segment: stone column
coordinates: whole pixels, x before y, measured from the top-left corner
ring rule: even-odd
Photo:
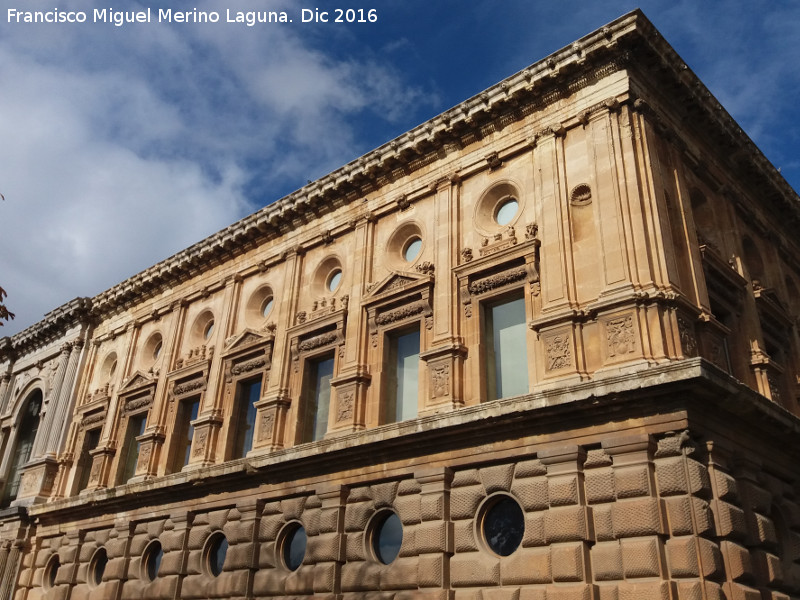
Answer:
[[[78,339],[71,344],[71,349],[62,384],[59,391],[55,414],[46,444],[45,452],[56,455],[60,450],[60,444],[67,429],[67,425],[73,404],[73,393],[80,356],[84,346],[83,339]]]
[[[7,404],[7,400],[6,396],[11,393],[11,388],[10,383],[11,377],[10,373],[7,372],[0,375],[0,413],[4,412]]]
[[[2,578],[0,581],[0,598],[12,598],[12,593],[14,589],[21,559],[21,554],[25,544],[25,540],[21,539],[16,539],[10,545],[6,562],[2,574]]]
[[[49,453],[50,449],[48,443],[51,431],[56,422],[56,415],[59,411],[60,393],[63,385],[65,374],[69,361],[71,348],[71,344],[67,342],[62,345],[57,369],[49,395],[44,421],[41,425],[36,437],[31,453],[31,458],[37,458],[43,454]]]

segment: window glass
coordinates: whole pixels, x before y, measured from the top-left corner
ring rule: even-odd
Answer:
[[[89,569],[89,582],[95,587],[101,584],[104,573],[108,560],[107,554],[105,548],[100,548],[95,553],[90,562]]]
[[[502,202],[498,208],[495,219],[498,224],[504,226],[510,223],[516,215],[518,210],[518,203],[516,199],[512,198],[508,198]]]
[[[273,306],[273,301],[274,301],[273,297],[268,297],[264,302],[262,308],[262,316],[267,317],[271,311]]]
[[[305,555],[307,543],[307,535],[305,529],[301,526],[297,526],[289,530],[283,544],[283,560],[285,565],[288,569],[293,571],[298,569],[301,565]]]
[[[487,394],[490,399],[496,399],[528,393],[528,377],[526,335],[525,308],[524,298],[518,298],[489,306],[485,309],[487,349],[487,376],[488,385]]]
[[[482,531],[485,542],[491,551],[501,556],[510,556],[519,546],[523,538],[525,526],[524,515],[520,505],[512,498],[508,496],[502,496],[501,498],[490,504],[482,519]]]
[[[214,323],[213,318],[212,320],[208,322],[204,329],[204,333],[203,334],[205,339],[209,339],[211,336],[214,330]]]
[[[191,447],[194,431],[194,426],[190,423],[198,417],[199,407],[200,400],[198,396],[187,400],[182,401],[179,406],[174,433],[176,447],[171,472],[178,472],[189,463],[191,455]]]
[[[386,422],[396,422],[416,418],[418,410],[418,386],[420,342],[420,332],[417,330],[406,334],[390,338],[390,366],[394,368],[389,372],[387,395]]]
[[[129,417],[125,443],[125,452],[123,458],[123,467],[120,476],[119,481],[122,485],[135,475],[136,466],[138,459],[140,448],[140,442],[135,439],[144,433],[147,414],[143,413]]]
[[[417,258],[421,250],[422,244],[422,240],[418,237],[414,237],[409,241],[405,247],[404,252],[404,257],[406,261],[411,262]]]
[[[83,446],[79,463],[79,478],[77,490],[79,492],[83,490],[88,486],[93,458],[90,451],[98,447],[100,437],[101,429],[97,428],[85,432]]]
[[[303,441],[317,441],[322,439],[327,431],[331,390],[330,382],[333,377],[334,358],[329,358],[310,362],[308,377],[309,386],[307,410],[306,414]]]
[[[222,572],[228,549],[228,540],[222,535],[217,535],[211,543],[207,557],[207,567],[209,572],[215,577],[219,576]]]
[[[145,574],[148,581],[154,581],[157,576],[163,556],[163,550],[160,542],[156,540],[147,547],[144,560],[146,573]]]
[[[50,590],[55,586],[57,574],[60,567],[60,561],[59,557],[56,553],[49,560],[46,567],[43,579],[43,586],[46,590]]]
[[[328,283],[327,287],[330,292],[334,292],[339,286],[341,281],[342,273],[341,269],[335,269],[331,274],[328,279]]]
[[[255,404],[260,399],[261,389],[261,378],[238,383],[237,390],[238,420],[234,453],[234,458],[239,458],[243,457],[252,449],[253,443],[253,438],[257,412]]]
[[[393,512],[388,512],[386,516],[379,519],[372,534],[372,540],[373,550],[377,559],[384,564],[389,564],[395,560],[399,553],[403,538],[403,528],[402,523],[397,514]]]
[[[30,395],[24,410],[18,429],[18,436],[12,462],[7,479],[8,483],[4,493],[4,506],[17,498],[23,468],[29,460],[40,422],[39,418],[42,402],[42,394],[41,390],[36,390]]]

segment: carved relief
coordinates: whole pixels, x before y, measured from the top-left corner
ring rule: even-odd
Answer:
[[[524,267],[520,267],[508,271],[480,279],[476,280],[469,284],[469,292],[473,294],[482,294],[512,283],[524,280],[528,274]]]
[[[148,396],[132,399],[126,402],[124,409],[124,413],[129,413],[145,408],[149,408],[152,403],[153,398],[150,394]]]
[[[19,495],[24,497],[32,494],[35,492],[39,482],[39,472],[27,472],[23,474],[21,482]]]
[[[493,236],[493,240],[492,244],[488,238],[483,238],[481,243],[480,254],[482,256],[488,256],[509,248],[517,244],[518,241],[516,235],[514,227],[510,226],[505,229],[505,240],[502,232],[497,233]]]
[[[781,403],[781,397],[780,386],[774,374],[770,373],[767,377],[771,399],[777,403]]]
[[[608,355],[612,357],[623,354],[631,353],[635,351],[636,343],[632,314],[626,316],[609,320],[606,324]]]
[[[352,419],[354,406],[355,395],[353,391],[347,391],[341,393],[338,400],[337,415],[337,422],[347,421]]]
[[[570,340],[569,334],[560,334],[551,336],[545,338],[545,344],[547,360],[547,370],[556,370],[572,366],[572,360]]]
[[[681,346],[685,355],[692,357],[697,355],[697,343],[693,324],[689,322],[686,318],[681,315],[677,317],[679,335]]]
[[[469,262],[473,260],[473,252],[471,248],[465,248],[461,250],[461,255],[463,262]]]
[[[102,456],[98,456],[94,458],[89,478],[89,482],[92,484],[99,484],[102,467]]]
[[[416,302],[406,306],[384,312],[378,315],[375,320],[376,324],[382,326],[422,313],[425,309],[424,303],[420,302]]]
[[[450,390],[450,364],[443,364],[432,366],[431,371],[431,380],[433,393],[432,396],[433,398],[449,396]]]
[[[230,371],[233,376],[237,376],[264,367],[266,364],[266,358],[257,358],[232,366]]]
[[[416,266],[417,271],[423,274],[429,275],[433,275],[435,268],[434,264],[430,262],[426,261]]]
[[[185,358],[179,358],[176,362],[176,369],[206,361],[211,361],[214,353],[214,346],[201,345],[197,347],[190,349]]]
[[[81,422],[81,427],[87,428],[94,424],[104,422],[106,417],[105,413],[101,413],[97,414],[86,415]]]
[[[326,333],[315,336],[302,341],[298,345],[299,351],[306,352],[335,342],[338,338],[338,334],[335,332],[329,332],[331,333]]]
[[[142,445],[136,466],[136,472],[144,471],[147,469],[150,459],[152,451],[152,447],[150,444]]]
[[[273,413],[264,413],[261,418],[261,424],[259,437],[259,441],[263,441],[271,438],[273,434],[275,417]]]
[[[197,436],[193,440],[193,444],[192,457],[200,457],[204,455],[206,447],[208,435],[208,431],[204,429],[197,432]]]

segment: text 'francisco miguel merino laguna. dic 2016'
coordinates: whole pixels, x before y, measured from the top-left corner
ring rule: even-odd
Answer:
[[[290,23],[294,21],[286,11],[238,11],[227,9],[222,14],[217,11],[203,11],[195,9],[187,11],[179,11],[171,9],[147,9],[139,11],[120,11],[112,8],[95,9],[90,13],[83,11],[63,11],[56,8],[49,11],[31,11],[8,8],[7,13],[7,23],[82,23],[86,22],[109,23],[119,27],[128,24],[157,22],[162,23],[221,23],[242,24],[251,27],[260,23]],[[352,12],[354,18],[350,19],[348,14],[345,20],[349,22],[373,22],[378,19],[374,10],[355,9],[346,11],[336,11],[343,14]],[[327,22],[327,19],[320,19],[318,10],[300,9],[299,22]]]

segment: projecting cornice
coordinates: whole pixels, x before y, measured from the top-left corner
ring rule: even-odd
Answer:
[[[58,338],[66,333],[69,329],[85,323],[90,319],[91,314],[92,302],[91,298],[75,298],[75,299],[47,313],[43,320],[10,337],[0,339],[0,360],[7,358],[12,359],[29,350],[41,346]]]
[[[92,298],[92,314],[100,317],[182,282],[209,268],[228,260],[265,241],[277,237],[344,205],[362,199],[366,194],[413,172],[445,155],[527,116],[613,72],[625,69],[644,80],[649,76],[667,80],[680,99],[682,109],[700,113],[709,138],[724,144],[733,160],[746,164],[761,189],[760,197],[772,201],[777,208],[800,219],[800,198],[640,11],[636,10],[622,17],[355,160],[100,294]],[[41,328],[48,329],[49,314],[44,321],[15,336],[13,342],[38,336]],[[637,110],[648,110],[648,104],[632,97],[627,100]],[[609,110],[619,110],[617,99],[606,100]],[[552,123],[553,131],[564,130],[564,123]],[[572,127],[581,123],[581,115],[576,116]]]

